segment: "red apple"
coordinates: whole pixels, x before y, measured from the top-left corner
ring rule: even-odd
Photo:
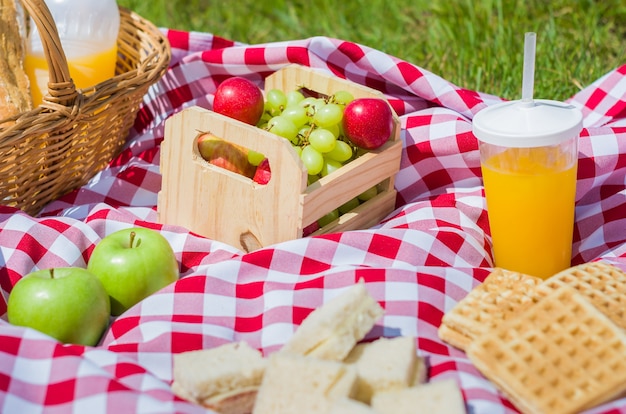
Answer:
[[[198,147],[201,157],[212,164],[225,169],[245,176],[249,178],[253,178],[257,168],[251,164],[248,159],[248,150],[245,148],[224,140],[216,136],[209,132],[205,133],[200,133],[197,139]]]
[[[393,129],[393,117],[391,109],[388,103],[382,99],[374,98],[360,98],[354,100],[347,105],[344,111],[343,118],[343,129],[346,136],[352,143],[361,148],[368,150],[373,150],[383,145],[391,136]]]
[[[309,236],[316,231],[320,229],[320,225],[319,225],[318,221],[314,221],[303,229],[303,237],[307,237]]]
[[[261,89],[251,81],[242,77],[232,77],[222,82],[218,87],[214,96],[213,111],[251,125],[256,125],[262,115],[264,108],[264,98]]]
[[[269,161],[266,157],[261,162],[257,167],[253,179],[256,183],[264,185],[268,183],[271,177],[271,171]]]

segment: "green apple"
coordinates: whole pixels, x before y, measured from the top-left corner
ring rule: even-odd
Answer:
[[[172,248],[167,239],[155,230],[140,227],[136,227],[117,231],[105,237],[97,244],[88,261],[88,270],[98,277],[109,295],[111,304],[111,314],[116,317],[148,296],[177,280],[179,276],[179,266]]]
[[[77,267],[61,267],[35,271],[25,276],[17,282],[10,293],[7,305],[7,317],[11,324],[33,328],[53,337],[61,342],[93,346],[98,343],[109,322],[110,304],[107,292],[98,278],[85,269]]]

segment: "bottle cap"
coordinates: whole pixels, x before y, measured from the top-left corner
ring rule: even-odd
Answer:
[[[534,100],[520,100],[505,102],[487,107],[476,114],[473,120],[473,133],[480,141],[500,146],[524,148],[554,145],[578,135],[582,128],[582,112],[573,105],[557,101],[536,99]]]

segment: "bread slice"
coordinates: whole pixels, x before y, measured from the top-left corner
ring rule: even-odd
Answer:
[[[537,300],[535,287],[544,281],[540,278],[499,268],[495,268],[487,277],[482,284],[472,290],[448,312],[444,316],[438,332],[440,339],[454,346],[464,350],[472,340],[491,329],[500,322],[516,314],[521,309]]]
[[[417,412],[432,414],[466,414],[466,410],[465,405],[461,391],[456,381],[452,379],[446,379],[408,388],[382,391],[377,392],[373,395],[371,404],[372,408],[378,412],[388,414],[413,414]]]
[[[26,52],[25,42],[26,36],[26,17],[18,0],[0,0],[0,56],[0,121],[32,109],[32,99],[30,93],[30,83],[23,66]]]
[[[259,389],[253,411],[254,414],[281,414],[306,413],[310,414],[327,413],[336,400],[342,398],[350,398],[354,392],[356,381],[356,372],[347,365],[338,361],[321,360],[316,358],[282,352],[276,352],[269,357],[269,362]]]
[[[252,348],[244,342],[225,344],[215,348],[180,353],[174,355],[172,391],[182,398],[226,414],[242,414],[251,412],[266,366],[266,361],[258,350]]]
[[[601,312],[584,296],[572,287],[565,285],[550,292],[536,303],[473,341],[467,349],[467,355],[477,368],[490,380],[524,413],[577,413],[609,400],[626,391],[626,332]]]
[[[380,338],[372,342],[357,344],[346,358],[345,362],[354,366],[357,373],[357,389],[355,398],[360,401],[369,404],[373,394],[379,391],[405,388],[425,382],[426,376],[426,370],[424,360],[417,356],[415,338],[406,336],[391,338]]]
[[[314,310],[308,315],[297,329],[294,334],[282,348],[280,352],[287,352],[330,360],[342,361],[359,341],[364,338],[385,311],[378,303],[366,290],[364,282],[360,281],[343,292]]]

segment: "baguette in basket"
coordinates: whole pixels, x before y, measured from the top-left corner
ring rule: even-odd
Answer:
[[[11,117],[32,109],[32,101],[30,93],[29,80],[24,69],[26,29],[26,16],[20,4],[16,3],[17,0],[0,0],[0,43],[0,120]]]

